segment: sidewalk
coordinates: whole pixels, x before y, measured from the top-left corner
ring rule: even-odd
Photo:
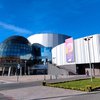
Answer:
[[[39,85],[40,86],[35,86],[27,87],[12,89],[4,90],[0,91],[1,94],[4,94],[4,96],[9,97],[15,98],[10,100],[60,100],[66,98],[70,96],[82,94],[84,94],[87,92],[84,92],[72,90],[57,88],[43,86]],[[19,78],[19,82],[18,82],[19,84],[29,82],[41,81],[41,80],[43,81],[45,77],[46,81],[48,80],[48,82],[64,81],[67,80],[65,81],[69,80],[82,78],[86,78],[86,76],[60,76],[54,77],[56,76],[52,76],[52,80],[50,75],[39,75],[35,76],[20,76]],[[16,83],[17,85],[17,80],[16,82],[17,76],[0,76],[0,80],[1,84],[3,82],[7,84],[10,83],[8,84],[12,83]]]
[[[38,86],[34,86],[36,87],[31,87],[18,89],[8,90],[0,91],[0,93],[4,94],[6,96],[14,98],[14,100],[60,100],[65,98],[69,96],[83,94],[87,92],[82,92],[73,90],[63,89],[50,87]]]
[[[68,76],[58,75],[59,76],[51,75],[53,76],[49,75],[28,75],[30,76],[26,75],[27,76],[0,76],[0,83],[16,83],[17,81],[20,82],[28,82],[39,81],[43,81],[44,79],[47,80],[51,80],[47,82],[51,82],[62,81],[64,81],[68,79],[72,79],[70,80],[74,79],[78,78],[76,79],[80,78],[78,79],[83,78],[88,78],[84,75],[79,75],[81,76],[77,75],[72,75]]]

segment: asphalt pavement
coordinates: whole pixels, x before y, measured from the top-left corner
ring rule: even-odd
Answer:
[[[0,100],[16,100],[12,97],[6,96],[5,95],[0,93]]]
[[[44,80],[40,80],[36,81],[38,80],[34,81],[35,80],[27,82],[21,82],[23,81],[19,82],[21,81],[17,82],[6,83],[5,81],[5,83],[1,83],[0,86],[0,91],[4,90],[8,90],[20,88],[24,88],[29,87],[38,86],[42,85],[42,83]],[[83,76],[75,76],[73,77],[61,78],[49,79],[45,80],[47,83],[52,83],[61,82],[74,80],[81,79],[85,79],[89,77]],[[39,77],[40,77],[40,76],[39,75]],[[8,80],[8,82],[9,82],[9,81]]]
[[[92,92],[89,93],[85,92],[72,90],[66,89],[57,88],[42,86],[42,82],[44,81],[42,77],[42,81],[41,79],[37,80],[37,77],[36,80],[30,79],[34,77],[31,76],[31,77],[24,77],[24,79],[22,82],[21,77],[19,82],[16,82],[14,81],[15,77],[9,78],[11,81],[12,79],[11,84],[9,80],[4,80],[4,84],[3,81],[3,77],[1,81],[2,81],[0,85],[0,100],[100,100],[100,91]],[[89,78],[90,77],[82,76],[73,76],[69,77],[68,75],[68,78],[60,78],[56,77],[55,79],[47,80],[45,80],[49,83],[53,83],[67,81],[79,79]],[[27,81],[28,79],[29,81],[28,83]],[[40,76],[38,77],[40,78]],[[27,78],[27,80],[25,79]],[[23,77],[22,78],[23,80]]]
[[[78,95],[69,96],[64,99],[60,99],[63,100],[100,100],[100,92],[93,92],[95,93],[90,93]]]
[[[43,81],[36,81],[34,82],[28,82],[22,83],[18,83],[4,84],[0,84],[0,91],[4,90],[8,90],[21,88],[25,88],[30,87],[43,85],[42,84]]]

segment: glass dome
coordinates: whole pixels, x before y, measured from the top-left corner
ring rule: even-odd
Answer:
[[[25,38],[21,36],[14,36],[10,37],[4,41],[4,42],[0,44],[0,58],[11,57],[22,59],[29,59],[31,57],[31,53],[32,49],[30,44],[28,40]]]

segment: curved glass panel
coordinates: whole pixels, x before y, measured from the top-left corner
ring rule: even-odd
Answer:
[[[7,39],[2,43],[0,45],[0,57],[16,57],[22,59],[29,59],[31,57],[31,53],[32,49],[30,44],[27,39],[21,36],[13,36]],[[27,55],[29,56],[24,56]]]

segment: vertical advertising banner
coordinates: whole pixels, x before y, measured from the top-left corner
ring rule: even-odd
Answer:
[[[73,38],[70,38],[65,40],[66,50],[66,61],[69,63],[74,62],[74,53],[73,42]]]

